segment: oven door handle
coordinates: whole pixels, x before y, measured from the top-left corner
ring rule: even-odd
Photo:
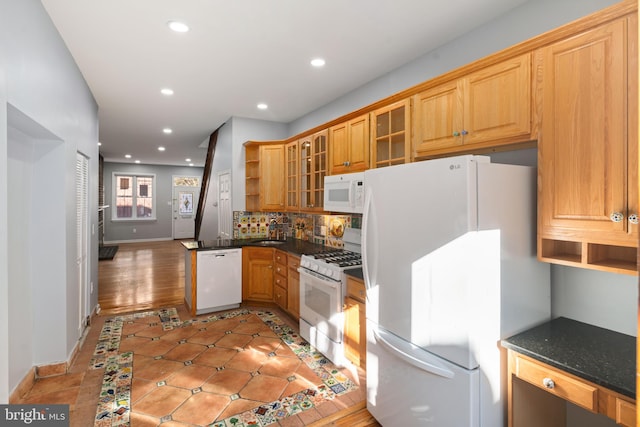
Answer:
[[[336,289],[340,288],[342,285],[342,281],[337,281],[304,268],[298,268],[298,272],[301,274],[306,275],[314,279],[322,281],[322,285]]]

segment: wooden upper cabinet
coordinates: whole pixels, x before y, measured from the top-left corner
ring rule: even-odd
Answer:
[[[324,191],[324,178],[327,173],[327,154],[328,144],[327,139],[328,133],[326,129],[299,140],[300,162],[299,166],[300,186],[300,211],[319,212],[323,211]]]
[[[539,144],[539,184],[538,250],[539,258],[546,261],[618,272],[635,273],[638,241],[637,223],[638,205],[638,189],[637,30],[637,14],[609,23],[541,49],[536,55],[536,67],[541,70],[542,81],[541,88],[542,123]]]
[[[410,137],[411,133],[410,122],[411,111],[410,110],[410,97],[404,100],[371,112],[371,167],[376,168],[406,163],[410,162]]]
[[[283,172],[284,168],[284,144],[276,144],[274,145],[264,145],[260,146],[260,193],[259,197],[260,203],[260,210],[265,211],[283,211],[285,206],[284,199],[285,197]]]
[[[284,165],[284,144],[275,142],[258,142],[250,141],[245,144],[245,187],[246,203],[245,210],[250,211],[280,211],[284,210],[285,191],[284,186],[285,182],[283,173]]]
[[[330,154],[329,171],[329,175],[363,171],[369,168],[369,113],[340,124],[336,125],[330,128],[329,133]]]
[[[531,55],[528,53],[485,68],[458,79],[430,88],[414,96],[414,157],[422,157],[441,154],[525,141],[532,139],[532,108]]]

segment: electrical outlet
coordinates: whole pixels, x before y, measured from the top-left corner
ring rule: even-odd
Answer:
[[[135,233],[136,233],[136,228],[133,228],[132,232]]]

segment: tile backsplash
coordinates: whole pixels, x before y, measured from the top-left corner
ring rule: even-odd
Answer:
[[[317,215],[300,213],[258,212],[233,211],[233,239],[252,238],[294,238],[333,247],[343,247],[342,237],[346,228],[361,228],[361,215]]]

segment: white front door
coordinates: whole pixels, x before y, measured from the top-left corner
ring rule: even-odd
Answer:
[[[225,239],[232,239],[232,211],[231,188],[231,172],[228,170],[219,173],[218,176],[219,199],[218,210],[218,238]]]
[[[195,220],[200,191],[200,177],[179,177],[173,176],[173,239],[185,239],[194,238],[195,230]]]

